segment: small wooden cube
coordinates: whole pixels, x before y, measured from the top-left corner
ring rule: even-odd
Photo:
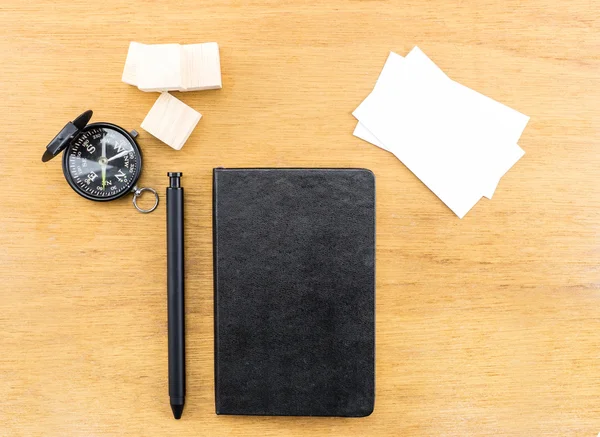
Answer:
[[[157,44],[153,45],[146,45],[141,48],[139,60],[137,64],[136,77],[139,90],[149,92],[178,90],[182,88],[181,75],[181,67],[182,63],[181,54],[182,52],[180,44]]]
[[[129,47],[127,57],[122,76],[122,81],[130,85],[137,86],[137,73],[138,63],[141,56],[141,52],[145,45],[140,43],[135,42],[131,41]]]
[[[202,116],[201,114],[181,101],[166,92],[161,94],[140,126],[152,135],[176,150],[180,150],[191,134]]]
[[[192,44],[182,46],[182,86],[179,91],[192,91],[216,89],[222,89],[219,49],[217,42],[208,42],[210,43]]]

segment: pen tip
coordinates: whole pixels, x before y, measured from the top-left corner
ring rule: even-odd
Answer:
[[[174,418],[178,420],[181,418],[184,406],[185,405],[175,405],[171,404],[171,407],[173,412]]]

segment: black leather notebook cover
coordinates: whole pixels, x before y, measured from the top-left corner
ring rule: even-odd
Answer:
[[[213,222],[215,330],[215,390],[217,414],[256,415],[365,416],[372,412],[374,403],[374,313],[375,210],[374,175],[367,169],[215,169],[213,176]]]

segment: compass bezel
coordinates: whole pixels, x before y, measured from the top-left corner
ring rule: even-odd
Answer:
[[[131,134],[121,127],[112,123],[100,122],[96,122],[85,126],[70,143],[63,153],[62,167],[64,176],[68,183],[75,192],[81,196],[89,200],[101,202],[105,202],[118,199],[132,192],[141,174],[143,159],[141,151],[136,141]],[[102,128],[115,130],[124,136],[128,140],[138,157],[138,164],[134,175],[125,189],[115,195],[103,197],[95,196],[82,190],[76,183],[74,177],[69,168],[69,156],[74,143],[79,136],[84,133],[95,128]]]

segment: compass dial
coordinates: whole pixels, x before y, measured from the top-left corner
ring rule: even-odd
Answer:
[[[63,168],[67,180],[73,189],[84,197],[92,200],[103,201],[115,199],[130,192],[139,177],[141,168],[141,154],[134,139],[125,131],[117,126],[106,123],[96,123],[86,126],[77,137],[69,146],[64,155]]]

